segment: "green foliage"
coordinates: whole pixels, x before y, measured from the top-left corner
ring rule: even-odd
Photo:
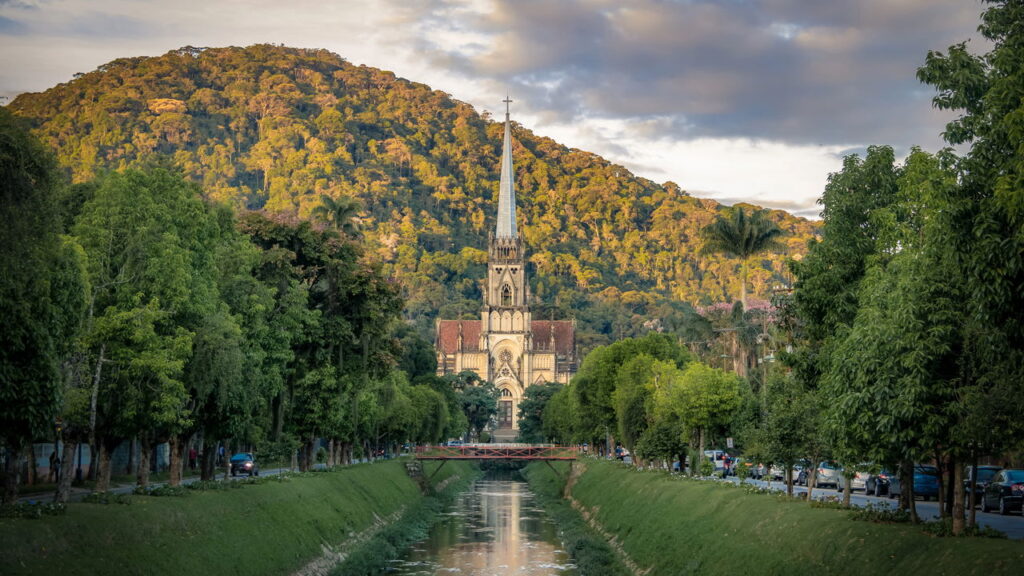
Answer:
[[[65,503],[47,502],[33,502],[18,502],[0,505],[0,518],[12,518],[41,519],[44,515],[51,516],[60,516],[66,513],[67,507]]]
[[[330,52],[259,45],[246,48],[180,49],[155,58],[119,59],[41,94],[21,94],[7,108],[32,121],[41,140],[56,150],[60,162],[81,183],[109,169],[143,165],[160,156],[202,186],[208,199],[305,219],[313,214],[346,227],[356,221],[349,217],[335,218],[325,202],[361,204],[360,221],[374,260],[384,263],[385,274],[402,277],[407,316],[427,338],[435,317],[457,318],[478,313],[481,257],[495,209],[502,127],[465,104],[427,86],[397,78],[389,72],[351,64]],[[642,334],[646,320],[676,321],[661,313],[682,301],[693,304],[721,301],[735,293],[740,261],[715,255],[699,257],[700,231],[724,210],[716,202],[694,198],[671,182],[657,185],[595,155],[566,147],[516,126],[513,151],[524,238],[532,269],[531,290],[539,302],[536,317],[577,317],[583,349]],[[747,263],[753,292],[762,295],[783,276],[786,254],[803,253],[806,239],[815,233],[816,225],[775,210],[769,217],[785,231],[786,250]]]
[[[92,504],[100,504],[107,505],[111,504],[130,505],[133,503],[132,495],[128,494],[114,494],[107,492],[92,492],[84,497],[82,500],[83,503]]]
[[[978,419],[969,425],[975,435],[983,434],[982,422],[987,422],[989,430],[999,430],[998,437],[983,438],[987,446],[1019,446],[1024,433],[1019,416],[1024,410],[1022,387],[1024,380],[1024,320],[1019,312],[1024,306],[1024,258],[1024,152],[1019,145],[1024,124],[1024,99],[1019,88],[1024,82],[1024,70],[1021,66],[1024,10],[1018,2],[989,0],[978,30],[990,43],[991,50],[984,55],[971,54],[963,43],[949,47],[947,53],[929,52],[924,65],[918,71],[918,79],[935,87],[934,106],[959,113],[942,134],[950,144],[969,144],[970,150],[958,163],[960,183],[956,195],[946,208],[953,225],[947,227],[947,240],[956,253],[957,274],[963,279],[968,338],[966,342],[973,377],[980,385],[967,399]]]
[[[561,392],[565,387],[561,384],[554,382],[549,382],[539,385],[534,385],[527,388],[524,394],[524,398],[520,401],[518,419],[519,432],[518,441],[526,443],[542,443],[552,441],[545,433],[543,422],[544,412],[552,397]]]
[[[702,254],[721,253],[741,261],[741,302],[744,310],[746,306],[747,267],[749,259],[758,254],[771,250],[777,250],[783,248],[779,238],[783,233],[776,223],[769,219],[767,210],[753,210],[749,216],[743,207],[736,206],[725,215],[720,214],[716,216],[714,221],[700,231],[705,243],[702,249]]]
[[[7,109],[0,109],[0,270],[0,370],[0,443],[17,452],[23,444],[39,437],[52,437],[54,419],[59,413],[62,390],[61,365],[72,351],[86,300],[87,281],[84,274],[81,250],[73,240],[61,238],[62,226],[58,198],[62,184],[53,158]],[[13,493],[5,493],[5,498],[13,498]]]
[[[459,400],[469,426],[469,432],[478,439],[483,429],[497,412],[497,406],[498,390],[489,382],[484,381],[462,387],[459,393]]]

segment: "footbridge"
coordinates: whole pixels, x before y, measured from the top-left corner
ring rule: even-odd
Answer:
[[[575,447],[558,446],[550,444],[486,443],[488,444],[471,444],[428,446],[417,447],[415,454],[415,459],[421,461],[430,460],[441,461],[441,465],[430,475],[430,479],[450,460],[478,460],[543,461],[550,467],[552,461],[574,461],[578,458],[580,451]],[[561,476],[559,472],[552,467],[555,472]]]
[[[487,444],[473,444],[430,446],[416,447],[415,458],[419,460],[540,460],[544,461],[561,460],[576,460],[580,451],[575,447],[558,446],[550,444]]]

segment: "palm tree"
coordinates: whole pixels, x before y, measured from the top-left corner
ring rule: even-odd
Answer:
[[[703,229],[701,235],[705,242],[701,253],[719,253],[741,260],[741,304],[746,311],[746,295],[748,260],[752,257],[763,252],[782,247],[777,239],[784,233],[775,223],[768,219],[766,210],[756,210],[749,213],[740,206],[731,210],[725,215],[718,215],[714,221]]]
[[[321,203],[313,209],[312,215],[332,224],[343,234],[349,236],[356,236],[360,232],[361,224],[358,218],[358,212],[363,208],[358,199],[347,196],[342,196],[335,199],[325,194],[321,198]]]

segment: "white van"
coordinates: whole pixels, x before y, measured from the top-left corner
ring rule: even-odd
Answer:
[[[725,471],[730,458],[727,453],[721,450],[705,450],[704,453],[705,458],[706,458],[714,464],[715,470],[717,472]]]

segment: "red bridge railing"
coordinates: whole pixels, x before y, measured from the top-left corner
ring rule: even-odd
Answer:
[[[577,459],[579,452],[578,448],[550,445],[513,444],[466,444],[454,446],[421,446],[416,448],[415,458],[421,460],[573,460]]]

